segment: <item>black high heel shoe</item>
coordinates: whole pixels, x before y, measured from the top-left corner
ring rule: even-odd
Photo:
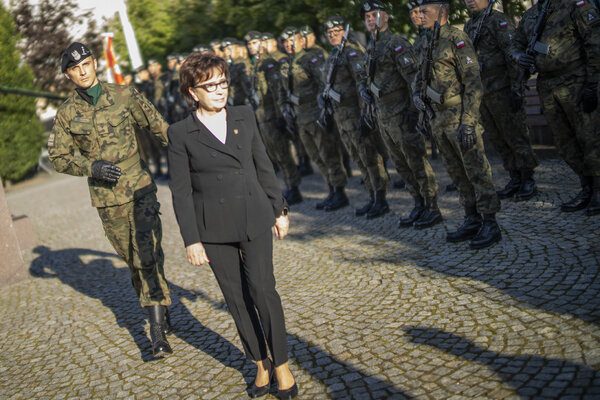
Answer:
[[[279,399],[283,399],[285,400],[290,399],[294,399],[298,394],[298,388],[297,383],[294,383],[294,385],[288,389],[282,390],[278,389],[277,393],[274,395]]]
[[[270,366],[271,368],[269,374],[269,380],[267,384],[263,386],[257,386],[254,382],[253,384],[249,391],[249,396],[252,398],[256,398],[264,396],[269,393],[271,385],[275,375],[274,376],[274,371],[275,369],[273,365],[273,362],[269,360],[270,362]]]

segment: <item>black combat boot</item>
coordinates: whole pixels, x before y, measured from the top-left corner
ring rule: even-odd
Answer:
[[[314,173],[310,160],[308,157],[302,157],[299,161],[299,163],[298,170],[301,176],[306,176],[310,175]]]
[[[497,191],[497,194],[500,199],[504,199],[509,198],[519,191],[521,184],[521,175],[519,171],[515,170],[511,170],[509,173],[511,178],[504,188],[504,189]]]
[[[590,202],[592,198],[592,194],[593,190],[592,186],[593,182],[592,177],[586,176],[580,176],[580,180],[582,189],[574,198],[569,201],[565,203],[561,204],[561,211],[566,212],[572,212],[576,211],[581,210],[587,207]]]
[[[153,350],[153,356],[157,358],[166,356],[173,353],[173,352],[167,340],[165,333],[166,328],[165,327],[166,323],[165,318],[165,307],[160,305],[150,306],[145,307],[147,310],[149,315],[150,329],[150,333]]]
[[[471,240],[469,244],[470,248],[475,249],[480,249],[491,246],[493,244],[501,240],[502,237],[500,229],[495,218],[495,214],[484,214],[483,223],[476,236]]]
[[[478,232],[482,225],[482,217],[477,211],[475,205],[470,207],[465,207],[465,215],[463,224],[454,232],[449,232],[446,237],[446,242],[460,242],[464,241],[469,240],[476,236]]]
[[[414,198],[414,207],[411,211],[409,215],[400,219],[399,227],[403,228],[412,226],[414,222],[418,219],[425,210],[425,201],[420,195]]]
[[[366,215],[366,219],[371,219],[376,218],[389,212],[389,206],[386,200],[386,190],[380,190],[375,193],[375,201],[373,205]]]
[[[369,191],[370,196],[370,200],[362,207],[357,209],[355,209],[355,216],[362,216],[366,214],[370,209],[373,205],[375,201],[375,196],[373,191]]]
[[[284,195],[284,197],[288,205],[292,205],[297,204],[303,201],[303,199],[298,187],[296,186],[292,186],[289,190],[288,189]]]
[[[334,188],[334,193],[331,199],[324,207],[324,211],[333,211],[349,205],[349,200],[346,194],[343,186]]]
[[[165,306],[164,308],[165,310],[165,319],[164,330],[165,335],[171,334],[172,332],[172,325],[170,315],[169,308]]]
[[[334,195],[334,189],[332,185],[328,185],[329,189],[329,193],[327,197],[321,201],[317,203],[316,202],[315,208],[319,210],[324,208]]]
[[[529,200],[537,193],[537,189],[535,181],[533,178],[534,171],[527,169],[521,171],[521,184],[518,191],[514,196],[514,201],[516,202]]]
[[[442,221],[442,217],[441,213],[437,204],[437,197],[434,197],[426,199],[425,211],[421,215],[414,223],[414,229],[422,229],[430,227],[436,225]]]
[[[600,214],[600,177],[596,176],[593,179],[593,194],[589,203],[586,211],[586,215],[591,216]]]

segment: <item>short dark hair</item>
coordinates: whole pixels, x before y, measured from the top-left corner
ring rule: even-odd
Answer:
[[[200,83],[210,79],[216,74],[223,73],[228,80],[230,73],[227,62],[223,58],[219,57],[212,53],[202,53],[194,52],[188,56],[181,66],[179,73],[179,79],[180,83],[179,88],[180,92],[186,101],[191,105],[194,110],[198,110],[198,105],[189,92],[189,90]]]

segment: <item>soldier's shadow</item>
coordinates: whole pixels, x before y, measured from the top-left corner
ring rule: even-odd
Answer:
[[[153,361],[151,342],[146,332],[147,314],[141,307],[130,281],[129,268],[116,268],[112,259],[119,259],[114,253],[77,248],[54,251],[45,246],[38,246],[33,251],[38,255],[31,263],[29,270],[32,277],[45,278],[56,278],[86,296],[97,299],[114,314],[118,326],[126,328],[140,351],[140,356],[143,361]],[[228,367],[235,368],[241,372],[245,364],[238,361],[245,360],[244,354],[235,346],[224,338],[202,324],[193,316],[185,305],[178,301],[177,296],[195,299],[199,295],[173,284],[169,284],[174,296],[174,304],[170,307],[173,324],[173,334]],[[81,258],[93,257],[88,263]]]

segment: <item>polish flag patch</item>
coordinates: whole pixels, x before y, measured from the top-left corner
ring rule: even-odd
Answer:
[[[456,44],[456,47],[460,49],[461,48],[465,46],[465,42],[464,41],[460,41],[460,42]]]
[[[311,64],[312,62],[313,64],[317,62],[318,60],[318,58],[314,58],[311,60]]]
[[[503,21],[499,23],[499,26],[502,28],[504,28],[508,26],[508,23],[505,21]]]
[[[357,53],[355,52],[350,52],[349,55],[349,57],[353,57],[357,56]]]
[[[397,53],[398,53],[402,51],[403,49],[403,47],[401,46],[399,46],[394,49],[396,54]]]
[[[267,68],[270,69],[274,68],[274,64],[269,64],[268,63]]]
[[[579,0],[581,1],[576,2],[576,6],[579,7],[581,7],[585,5],[585,1],[583,0]]]

